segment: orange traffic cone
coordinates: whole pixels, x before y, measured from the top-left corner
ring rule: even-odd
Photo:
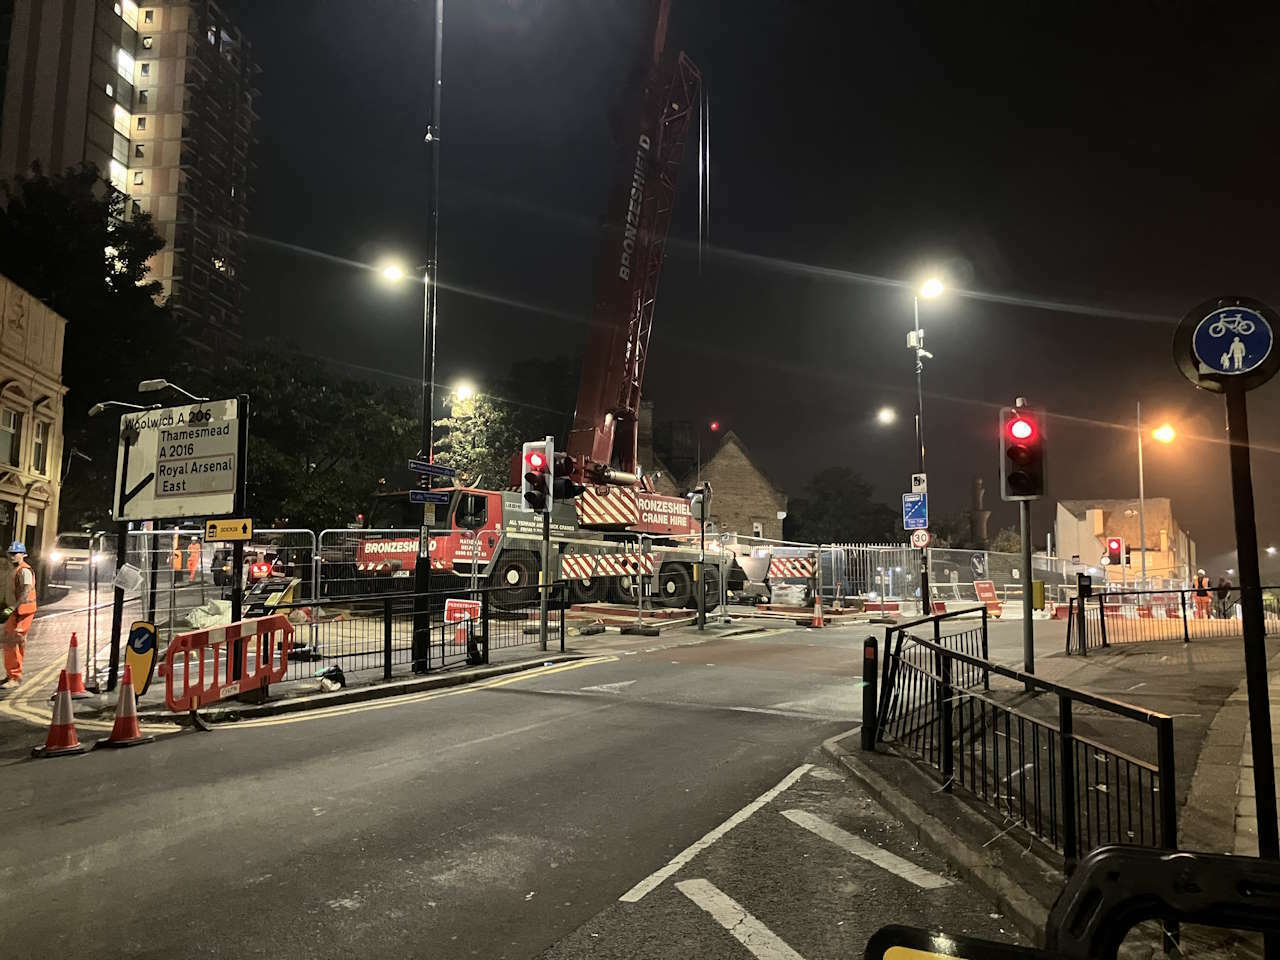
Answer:
[[[87,749],[79,742],[75,728],[71,696],[69,691],[67,674],[65,670],[60,673],[50,729],[44,746],[33,748],[32,757],[52,757],[83,753]]]
[[[126,664],[124,670],[113,728],[108,738],[96,742],[93,748],[106,747],[118,748],[132,746],[154,741],[154,736],[143,735],[140,729],[130,665]]]
[[[92,695],[87,691],[81,666],[77,634],[73,632],[71,636],[65,673],[67,677],[70,696],[75,699],[84,699]]]
[[[813,628],[820,628],[824,627],[823,615],[820,597],[815,596],[814,601],[814,608],[812,620],[810,626]]]

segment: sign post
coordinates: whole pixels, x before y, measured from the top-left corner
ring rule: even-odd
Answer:
[[[1245,393],[1268,381],[1280,368],[1280,352],[1275,349],[1276,314],[1261,302],[1243,297],[1223,297],[1203,302],[1186,315],[1174,335],[1174,360],[1183,374],[1197,387],[1225,395],[1226,415],[1239,574],[1246,677],[1260,858],[1280,861],[1274,761],[1268,692],[1264,620]],[[1268,936],[1265,947],[1267,958],[1280,956],[1280,941]]]
[[[545,447],[549,477],[548,494],[548,501],[542,516],[541,569],[539,581],[540,585],[540,617],[539,640],[541,651],[546,651],[548,643],[548,604],[550,585],[550,524],[554,503],[555,478],[554,471],[556,462],[553,448],[554,438],[548,435],[545,439]],[[565,611],[561,610],[562,618]]]
[[[924,474],[914,474],[912,480],[913,492],[902,495],[903,528],[907,531],[928,530],[927,491]],[[931,614],[930,590],[928,574],[928,547],[920,549],[919,555],[920,567],[920,589],[921,615]]]
[[[409,459],[408,469],[419,474],[420,489],[410,492],[410,503],[424,503],[424,534],[420,540],[418,557],[415,561],[414,576],[413,630],[411,644],[412,669],[413,673],[426,673],[430,668],[430,580],[429,533],[432,523],[426,521],[425,504],[448,503],[448,495],[442,500],[438,499],[442,491],[429,490],[430,478],[435,477],[450,479],[456,476],[456,469],[436,463],[430,458],[429,430],[431,422],[424,393],[423,430],[429,434],[424,439],[424,451],[428,453],[428,459]],[[428,288],[434,291],[434,283]]]

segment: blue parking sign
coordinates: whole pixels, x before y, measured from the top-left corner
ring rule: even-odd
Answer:
[[[928,529],[927,493],[907,493],[902,496],[904,530]]]

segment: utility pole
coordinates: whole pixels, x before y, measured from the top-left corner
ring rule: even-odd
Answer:
[[[444,0],[436,0],[433,25],[434,71],[430,112],[425,140],[428,145],[428,239],[424,293],[422,357],[421,457],[433,463],[433,424],[438,275],[439,269],[438,240],[440,164],[440,139]],[[413,651],[413,672],[425,672],[430,666],[430,560],[427,545],[428,536],[421,535],[418,557],[415,563]],[[424,508],[424,521],[429,514],[434,520],[434,504]],[[430,485],[430,476],[423,476],[421,483]],[[433,523],[424,522],[423,530],[428,532]]]
[[[923,405],[923,381],[924,359],[932,356],[923,347],[923,335],[919,322],[919,294],[913,297],[914,334],[915,338],[916,360],[915,368],[917,405],[916,420],[918,463],[918,473],[925,474],[925,439]],[[920,549],[920,570],[921,616],[932,614],[928,564],[928,546]]]
[[[1140,589],[1144,590],[1148,589],[1145,529],[1145,500],[1144,477],[1143,448],[1143,433],[1140,401],[1137,401],[1136,408],[1138,443],[1139,504],[1139,545],[1141,557],[1141,584]]]

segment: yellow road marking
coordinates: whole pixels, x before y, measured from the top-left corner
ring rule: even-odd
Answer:
[[[344,716],[374,710],[384,709],[477,692],[521,681],[618,660],[616,656],[590,658],[526,671],[512,675],[438,691],[428,691],[361,703],[338,706],[278,717],[268,717],[220,725],[219,730],[236,730],[289,724],[311,720]]]

